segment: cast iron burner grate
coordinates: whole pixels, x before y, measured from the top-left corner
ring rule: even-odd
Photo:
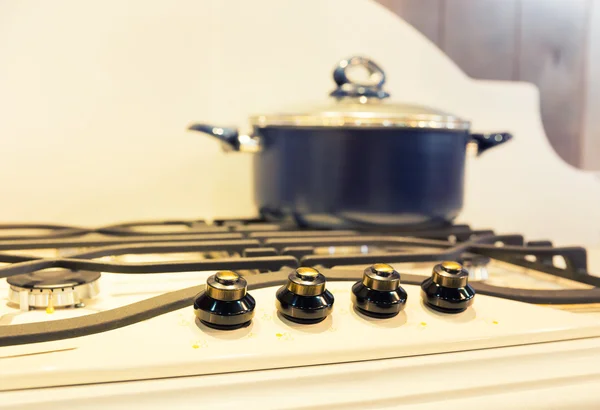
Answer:
[[[42,224],[0,224],[0,242],[20,240],[25,241],[36,241],[64,239],[68,238],[72,240],[105,242],[114,244],[128,242],[134,242],[145,237],[154,239],[160,237],[194,236],[227,235],[228,239],[239,238],[250,238],[273,237],[279,233],[284,236],[288,233],[293,233],[304,237],[313,235],[320,236],[330,235],[335,236],[357,234],[374,233],[436,239],[448,239],[464,241],[474,234],[492,233],[492,230],[477,231],[473,230],[467,225],[450,225],[436,229],[420,230],[394,230],[386,229],[379,232],[375,229],[366,231],[348,230],[333,230],[321,229],[317,230],[299,229],[297,225],[289,222],[274,223],[256,219],[246,220],[218,220],[208,223],[202,220],[184,221],[177,220],[159,221],[143,221],[126,223],[97,228],[86,228],[60,225]],[[65,240],[55,242],[58,244],[70,242]]]
[[[441,229],[413,232],[377,232],[325,230],[302,230],[295,226],[255,220],[233,220],[210,224],[200,221],[137,222],[94,229],[45,225],[0,225],[0,261],[8,264],[0,267],[0,277],[12,281],[52,268],[66,269],[75,272],[105,272],[142,275],[171,272],[235,270],[246,276],[250,289],[278,285],[284,282],[290,269],[300,266],[318,267],[331,280],[358,280],[362,274],[362,269],[329,269],[339,266],[366,265],[377,263],[436,262],[443,260],[475,261],[490,258],[510,263],[593,286],[589,289],[537,290],[500,287],[478,282],[471,284],[479,293],[537,304],[569,304],[600,303],[600,278],[588,274],[586,250],[581,247],[554,247],[550,241],[525,242],[522,235],[496,235],[492,230],[473,230],[467,225],[449,226]],[[0,326],[0,346],[53,340],[81,336],[117,328],[191,305],[193,298],[204,286],[196,286],[159,296],[118,308],[77,318],[46,322],[42,328],[35,324]],[[199,259],[138,263],[120,262],[119,257],[125,255],[179,254],[182,253],[201,253],[214,256]],[[41,227],[47,230],[43,235],[2,235],[2,231],[33,230]],[[423,280],[422,276],[402,274],[402,283],[418,284]],[[54,248],[58,254],[52,258],[35,256],[35,251]],[[558,256],[564,259],[565,267],[554,266],[553,259]],[[261,274],[246,275],[250,270]]]

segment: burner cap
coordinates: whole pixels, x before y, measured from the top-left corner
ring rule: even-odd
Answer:
[[[458,259],[459,263],[463,264],[467,263],[481,265],[486,265],[490,263],[491,259],[492,258],[482,255],[481,255],[470,253],[465,253]]]
[[[69,287],[78,286],[93,282],[99,279],[101,275],[99,272],[83,271],[74,271],[66,269],[58,269],[54,270],[45,270],[19,275],[14,276],[7,279],[8,284],[15,287],[35,290],[40,289],[59,289],[65,287]]]
[[[491,258],[486,256],[469,253],[464,253],[459,261],[468,272],[469,274],[469,280],[476,281],[487,280],[489,275],[487,265],[491,262]]]
[[[9,294],[9,301],[19,305],[22,310],[27,310],[31,307],[36,308],[61,307],[71,306],[80,304],[82,299],[88,299],[98,295],[98,280],[101,276],[100,272],[82,271],[73,271],[66,269],[50,269],[9,277],[6,282],[10,285]]]

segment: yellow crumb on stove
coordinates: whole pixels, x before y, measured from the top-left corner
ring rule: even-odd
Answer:
[[[204,348],[208,346],[208,343],[204,340],[199,340],[192,343],[192,348],[195,349]]]
[[[289,341],[293,340],[293,339],[292,335],[286,332],[282,333],[276,333],[275,336],[276,336],[278,340],[285,341]]]

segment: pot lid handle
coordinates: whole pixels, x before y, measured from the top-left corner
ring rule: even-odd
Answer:
[[[334,80],[339,87],[329,94],[334,97],[358,97],[362,96],[369,97],[373,97],[381,99],[389,97],[389,93],[383,90],[383,85],[385,82],[385,73],[375,62],[365,57],[355,56],[348,59],[341,60],[334,69],[333,76]],[[368,79],[362,81],[352,80],[348,75],[358,67],[361,67],[367,70],[368,75]]]

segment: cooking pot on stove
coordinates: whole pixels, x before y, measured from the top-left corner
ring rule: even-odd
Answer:
[[[242,135],[237,129],[205,124],[193,124],[189,129],[206,133],[222,141],[226,149],[254,153],[255,199],[263,216],[270,218],[293,218],[301,226],[348,228],[371,228],[375,226],[412,229],[429,228],[450,223],[459,213],[463,204],[463,184],[466,147],[470,141],[478,145],[478,154],[510,140],[511,135],[503,132],[484,134],[470,133],[470,122],[450,114],[422,106],[388,102],[389,94],[383,89],[385,74],[377,64],[365,57],[353,57],[339,62],[332,75],[338,87],[331,93],[331,103],[310,109],[251,116],[250,121],[254,132]],[[356,69],[363,70],[365,79],[357,79]]]

